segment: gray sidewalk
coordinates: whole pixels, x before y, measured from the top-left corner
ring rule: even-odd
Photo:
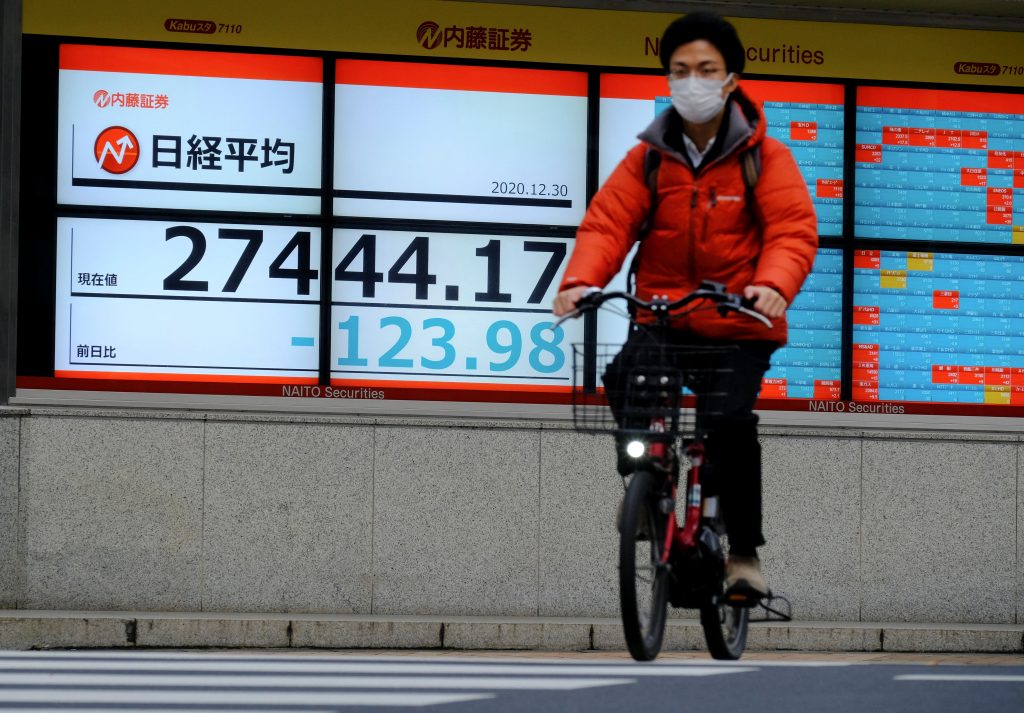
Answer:
[[[617,651],[625,649],[620,623],[615,619],[459,617],[453,616],[362,616],[356,615],[141,612],[0,610],[0,649],[157,647],[164,648],[291,648],[580,651]],[[751,624],[748,651],[973,653],[1024,653],[1024,625],[862,623],[858,622],[775,622]],[[698,621],[672,618],[666,633],[664,651],[700,651],[706,648]]]

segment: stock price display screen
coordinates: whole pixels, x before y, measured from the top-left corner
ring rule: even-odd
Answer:
[[[318,370],[319,282],[315,268],[320,251],[319,230],[300,227],[80,218],[58,219],[55,373],[57,377],[130,379],[144,378],[289,383],[316,383]]]
[[[744,80],[741,87],[754,99],[764,104],[768,135],[780,141],[790,149],[805,179],[817,213],[819,234],[827,236],[842,235],[844,103],[844,91],[841,85],[831,84]],[[663,76],[606,74],[601,76],[600,103],[599,178],[603,182],[636,141],[635,137],[662,111],[672,109],[666,80]]]
[[[322,61],[316,58],[196,51],[64,45],[60,49],[58,132],[57,203],[75,205],[219,210],[313,214],[320,212],[322,138]]]
[[[356,60],[337,61],[334,212],[339,216],[574,226],[582,219],[586,200],[587,89],[586,73],[561,71]]]
[[[1024,257],[862,250],[855,254],[853,358],[853,397],[858,400],[872,400],[1024,406]]]
[[[1024,245],[1024,94],[862,87],[857,92],[855,231],[858,237],[867,237]]]
[[[772,365],[762,381],[760,398],[840,399],[842,350],[841,345],[842,291],[842,254],[840,250],[824,248],[819,250],[813,269],[796,298],[786,312],[789,329],[788,344],[771,356]]]
[[[551,305],[572,240],[556,238],[341,229],[334,233],[335,265],[332,310],[332,382],[342,384],[404,381],[412,389],[440,382],[459,382],[473,389],[504,389],[513,384],[530,391],[565,391],[571,382],[571,341],[578,341],[579,321],[571,322],[552,331]]]

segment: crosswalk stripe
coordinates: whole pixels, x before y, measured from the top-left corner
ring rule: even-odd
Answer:
[[[1009,682],[1024,683],[1024,675],[995,675],[979,674],[975,675],[961,674],[907,674],[894,676],[894,680],[909,681],[947,681],[970,682]]]
[[[76,705],[72,710],[65,706],[56,706],[50,707],[45,704],[32,704],[32,707],[23,708],[0,706],[0,710],[4,713],[69,713],[69,709],[73,713],[112,713],[109,706],[101,706],[91,707]],[[148,704],[143,708],[134,709],[128,708],[118,709],[117,713],[225,713],[225,708],[204,708],[188,707],[185,712],[181,707],[161,707]],[[337,707],[328,708],[302,707],[302,713],[337,713]],[[274,713],[274,709],[261,709],[261,713]],[[295,708],[286,708],[281,710],[292,712],[296,710]]]
[[[568,659],[519,656],[469,656],[391,655],[331,654],[330,661],[405,663],[430,662],[514,665],[535,665],[572,667],[587,666],[614,666],[623,665],[621,661],[613,661],[591,658]],[[185,660],[198,660],[196,654],[160,651],[100,651],[84,653],[80,651],[26,651],[0,653],[0,668],[7,660],[42,659],[73,659],[83,661],[116,660],[178,661]],[[628,664],[632,666],[672,667],[706,666],[717,667],[739,666],[774,667],[846,667],[859,664],[849,661],[759,660],[733,661],[717,661],[709,659],[689,659],[679,660],[663,659],[645,664]],[[311,659],[310,655],[298,652],[293,654],[281,655],[258,653],[215,653],[203,654],[201,661],[229,661],[292,662]],[[318,654],[317,659],[324,658]]]
[[[97,672],[101,671],[148,672],[158,671],[162,673],[185,672],[204,672],[258,674],[262,673],[289,674],[303,673],[310,674],[380,674],[540,676],[566,676],[566,670],[550,666],[531,664],[496,665],[492,664],[458,664],[371,662],[349,662],[341,660],[295,661],[266,662],[256,659],[233,661],[204,661],[198,659],[175,661],[119,660],[102,660],[84,661],[71,659],[37,660],[9,660],[0,662],[0,671],[9,673],[28,670],[40,672],[52,671]],[[757,667],[721,666],[677,667],[642,665],[582,665],[571,667],[572,676],[618,676],[697,677],[756,671]]]
[[[327,689],[377,688],[398,689],[511,690],[566,691],[634,683],[636,679],[624,678],[476,677],[348,676],[263,675],[259,676],[214,675],[162,675],[158,672],[147,674],[128,674],[32,673],[0,673],[0,686],[56,686],[125,687],[134,686],[157,687],[253,688],[264,689],[284,688]],[[0,701],[4,690],[0,688]]]
[[[315,692],[259,692],[255,702],[252,692],[198,691],[161,691],[157,692],[124,690],[97,690],[77,688],[33,689],[5,688],[0,694],[0,701],[15,703],[84,703],[129,705],[135,704],[158,703],[162,705],[185,704],[218,705],[241,705],[258,703],[262,706],[274,705],[287,706],[424,706],[483,700],[495,697],[490,694],[441,693]]]

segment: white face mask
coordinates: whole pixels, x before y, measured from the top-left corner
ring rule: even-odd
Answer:
[[[684,79],[669,79],[672,105],[685,121],[699,125],[708,122],[721,112],[727,100],[727,95],[723,96],[722,89],[733,77],[731,72],[724,80],[700,78],[692,74]]]

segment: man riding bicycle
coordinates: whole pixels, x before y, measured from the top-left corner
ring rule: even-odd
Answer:
[[[567,315],[590,287],[603,287],[617,274],[647,221],[637,260],[636,294],[645,301],[661,295],[672,301],[694,290],[704,280],[713,280],[753,302],[754,309],[774,321],[772,327],[708,309],[674,318],[668,338],[672,345],[736,345],[724,355],[706,423],[708,460],[714,465],[730,547],[726,576],[726,592],[757,600],[769,593],[756,552],[765,542],[762,531],[761,458],[753,406],[772,353],[788,340],[785,313],[811,269],[818,244],[816,218],[806,183],[787,147],[766,135],[765,113],[741,89],[738,78],[745,65],[744,49],[732,24],[710,13],[691,13],[669,24],[660,42],[660,58],[667,72],[673,109],[661,113],[638,137],[643,142],[631,149],[594,197],[579,228],[574,249],[552,309],[557,316]],[[634,364],[651,344],[651,334],[635,329],[603,377],[608,390],[621,376],[622,364]],[[619,442],[619,472],[630,474],[633,464]],[[661,162],[652,162],[648,154],[653,148]]]

